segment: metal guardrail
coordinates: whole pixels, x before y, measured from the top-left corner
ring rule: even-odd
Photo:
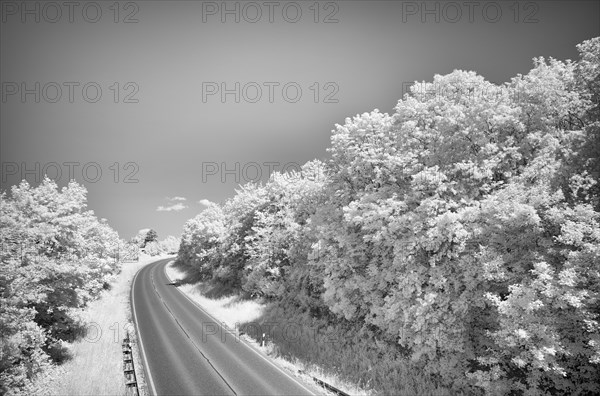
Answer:
[[[128,331],[126,331],[126,336],[123,340],[122,346],[123,356],[123,369],[125,378],[126,392],[127,395],[135,396],[139,396],[139,391],[135,371],[130,337]]]
[[[350,396],[350,395],[346,393],[339,389],[338,389],[331,385],[313,376],[312,375],[312,379],[319,385],[333,393],[339,396]]]
[[[347,393],[321,380],[313,376],[309,375],[315,383],[333,393],[338,396],[352,396]],[[260,345],[264,348],[266,341],[266,334],[262,332],[262,337],[260,337]],[[308,374],[303,370],[298,370],[299,373],[304,374]],[[239,332],[239,336],[245,334],[244,332]]]
[[[324,388],[338,396],[352,396],[347,393],[311,375],[307,373],[303,370],[298,370],[298,373],[308,375],[315,383],[323,388]]]

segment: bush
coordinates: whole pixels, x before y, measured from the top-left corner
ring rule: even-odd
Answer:
[[[10,197],[3,192],[0,196],[0,245],[3,249],[0,253],[0,363],[0,393],[17,392],[52,362],[59,363],[71,357],[66,341],[71,341],[81,325],[69,316],[72,309],[83,307],[87,302],[96,297],[119,268],[116,258],[120,241],[117,233],[104,222],[97,219],[92,212],[86,210],[86,190],[73,181],[59,192],[55,183],[47,178],[37,187],[33,188],[25,181],[12,188]]]
[[[475,73],[461,71],[435,76],[432,83],[415,84],[390,115],[375,111],[349,118],[332,132],[329,163],[307,162],[300,173],[276,174],[264,185],[246,185],[222,206],[214,204],[185,226],[178,257],[198,269],[204,276],[277,303],[271,317],[296,320],[304,326],[331,326],[346,336],[337,351],[320,338],[301,332],[302,348],[286,342],[279,327],[273,336],[283,354],[289,353],[334,368],[385,393],[406,385],[394,372],[415,380],[405,391],[426,394],[445,389],[476,394],[598,394],[600,373],[600,216],[599,151],[600,123],[600,37],[579,44],[579,62],[534,59],[534,68],[526,75],[519,75],[503,86],[494,85]]]

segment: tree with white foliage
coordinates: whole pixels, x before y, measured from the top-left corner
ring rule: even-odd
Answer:
[[[71,316],[71,310],[82,307],[98,295],[108,282],[120,269],[117,257],[120,241],[117,233],[109,227],[107,223],[96,218],[93,212],[86,209],[86,189],[75,182],[70,183],[60,191],[55,183],[46,177],[38,187],[32,187],[25,181],[12,188],[10,196],[3,192],[0,196],[0,243],[1,249],[0,284],[0,392],[21,387],[52,360],[58,362],[66,358],[62,342],[73,339],[77,325]]]
[[[365,379],[409,369],[450,390],[489,395],[600,394],[600,237],[600,37],[578,44],[579,61],[536,58],[531,71],[499,86],[472,72],[457,70],[445,76],[435,75],[432,82],[415,83],[390,115],[374,111],[346,119],[344,125],[336,125],[331,138],[331,160],[325,165],[317,161],[306,164],[299,174],[276,174],[264,185],[247,184],[222,206],[217,206],[185,225],[179,258],[202,269],[204,274],[248,293],[263,296],[312,321],[317,317],[347,330],[351,337],[366,337],[376,355],[391,357],[370,373],[348,373]],[[387,391],[401,384],[390,384]]]

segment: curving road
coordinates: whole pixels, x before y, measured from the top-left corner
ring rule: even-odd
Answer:
[[[151,395],[299,395],[314,394],[310,390],[275,365],[248,344],[224,328],[215,320],[170,283],[164,271],[165,265],[173,259],[163,259],[143,267],[136,275],[132,283],[131,300],[133,314],[141,347],[148,387]]]

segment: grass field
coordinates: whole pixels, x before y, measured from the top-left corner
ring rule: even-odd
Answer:
[[[86,324],[85,336],[73,343],[69,347],[73,358],[50,370],[38,378],[34,384],[34,390],[36,394],[50,395],[126,395],[125,391],[121,344],[127,330],[133,331],[129,302],[131,282],[136,272],[141,268],[158,257],[141,256],[139,262],[129,263],[123,263],[121,272],[109,290],[103,292],[100,298],[94,301],[78,315]],[[138,374],[138,384],[143,378],[139,364],[135,366]]]

